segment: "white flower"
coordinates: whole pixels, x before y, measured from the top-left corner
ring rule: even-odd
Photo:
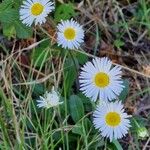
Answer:
[[[111,142],[114,139],[119,139],[123,137],[124,135],[128,133],[128,130],[131,125],[130,126],[130,122],[128,118],[132,116],[127,115],[124,111],[122,103],[117,101],[118,102],[103,102],[103,104],[99,105],[93,114],[93,122],[96,129],[100,129],[98,130],[100,131],[102,136],[105,137],[109,138]]]
[[[57,42],[59,46],[60,44],[63,48],[76,49],[74,48],[78,49],[80,46],[80,45],[84,40],[84,32],[82,28],[82,26],[72,19],[71,20],[63,21],[59,24],[58,23],[57,30],[58,28],[57,37]]]
[[[45,97],[40,96],[40,100],[37,100],[38,104],[37,105],[39,108],[42,107],[48,108],[57,106],[58,105],[63,103],[64,102],[59,102],[60,98],[58,93],[54,90],[54,87],[53,87],[51,92],[45,92],[47,93],[43,96]]]
[[[123,85],[123,81],[121,79],[121,67],[117,66],[116,66],[112,68],[112,63],[108,58],[104,57],[105,58],[94,58],[92,62],[88,62],[80,69],[82,70],[79,77],[80,86],[80,90],[88,97],[95,101],[99,98],[99,100],[110,100],[110,101],[116,98],[120,94],[124,87]]]
[[[27,25],[27,26],[31,26],[33,23],[34,21],[35,23],[35,25],[40,24],[45,23],[46,19],[46,18],[50,12],[54,9],[54,3],[49,0],[25,0],[27,1],[23,1],[23,4],[20,9],[20,19],[23,21],[21,22]]]

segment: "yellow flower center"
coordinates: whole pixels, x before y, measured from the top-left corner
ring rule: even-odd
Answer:
[[[121,121],[121,119],[120,115],[116,112],[109,112],[105,117],[106,124],[109,126],[114,127],[119,125]]]
[[[76,34],[76,32],[74,28],[67,28],[66,30],[65,28],[64,35],[67,40],[73,40],[75,38]]]
[[[108,86],[108,85],[110,81],[109,77],[106,73],[100,72],[96,74],[95,77],[95,82],[96,86],[103,88],[107,86]]]
[[[41,14],[43,12],[44,6],[39,3],[34,3],[31,8],[31,11],[32,15],[37,16]]]

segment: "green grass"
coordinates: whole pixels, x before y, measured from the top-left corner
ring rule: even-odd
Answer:
[[[87,38],[94,37],[90,42],[93,44],[91,49],[85,41],[84,49],[69,51],[56,46],[49,33],[44,26],[38,27],[33,30],[34,34],[34,39],[40,38],[40,42],[32,45],[24,49],[14,45],[20,44],[18,39],[24,37],[28,39],[30,36],[30,31],[20,25],[17,33],[5,29],[4,18],[0,16],[1,22],[0,29],[6,40],[0,44],[1,49],[0,56],[2,58],[0,62],[0,145],[0,150],[47,150],[119,150],[123,149],[132,150],[146,150],[148,146],[149,137],[141,138],[137,135],[138,127],[145,127],[149,132],[150,112],[149,103],[147,98],[150,92],[149,74],[142,73],[142,67],[146,65],[149,58],[149,53],[143,53],[134,49],[140,42],[144,42],[144,39],[150,40],[150,3],[145,0],[136,1],[135,8],[130,1],[126,1],[126,5],[115,0],[111,4],[108,1],[99,1],[96,3],[86,0],[80,8],[75,7],[75,11],[71,15],[83,23]],[[126,88],[125,96],[123,93],[121,98],[125,104],[127,110],[135,119],[131,119],[132,127],[127,136],[123,139],[114,141],[111,144],[108,139],[104,139],[94,127],[92,123],[92,113],[97,105],[80,93],[78,77],[81,68],[86,62],[92,58],[102,56],[101,40],[112,50],[103,50],[104,52],[123,67],[124,73],[124,79],[127,79]],[[36,100],[47,91],[50,91],[53,85],[57,88],[61,95],[61,99],[64,103],[55,108],[45,109],[38,108]],[[124,57],[128,58],[130,55],[138,62],[134,66],[128,65],[124,62]],[[129,10],[133,11],[131,18],[122,12],[122,8],[132,6]],[[47,22],[55,28],[56,23],[55,19],[49,18]],[[6,11],[13,12],[9,7],[13,6],[14,1],[12,1]],[[118,59],[110,56],[109,53],[114,53]],[[8,47],[8,41],[13,41],[13,45]],[[133,48],[127,47],[128,43],[132,44]],[[107,10],[105,5],[111,5]],[[27,56],[27,62],[23,59]],[[74,1],[70,2],[76,6]],[[89,17],[85,12],[90,13]],[[16,28],[12,21],[12,26]],[[19,32],[21,27],[23,32]],[[14,49],[20,49],[14,52]],[[2,14],[0,8],[0,15]],[[96,11],[91,12],[92,9]],[[14,42],[16,39],[18,43]],[[62,15],[58,16],[59,19]],[[135,32],[137,37],[134,36]],[[70,16],[70,12],[67,13]],[[95,20],[93,18],[97,16]],[[22,57],[23,61],[20,60]]]

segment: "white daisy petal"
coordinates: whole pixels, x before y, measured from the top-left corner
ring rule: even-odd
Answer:
[[[80,69],[82,70],[79,76],[80,88],[81,91],[88,97],[95,101],[99,98],[101,100],[108,100],[110,101],[116,98],[122,92],[123,88],[124,88],[122,79],[121,78],[121,68],[118,66],[116,66],[112,68],[112,62],[106,57],[102,58],[96,58],[91,61],[93,62],[88,62]]]
[[[23,1],[23,6],[22,4],[19,12],[20,14],[20,20],[22,20],[22,23],[28,25],[26,26],[30,26],[34,23],[36,24],[34,25],[45,23],[46,19],[45,19],[48,15],[48,14],[54,10],[54,3],[49,0],[27,0]]]
[[[63,103],[64,102],[59,102],[60,98],[58,92],[57,93],[54,89],[54,87],[53,87],[51,92],[48,93],[47,91],[44,96],[45,97],[40,96],[40,100],[37,100],[38,105],[37,103],[37,105],[39,108],[42,107],[47,108],[54,107],[58,105]]]
[[[77,50],[80,46],[80,45],[84,40],[84,30],[83,30],[81,25],[80,25],[75,21],[72,19],[71,20],[61,21],[61,23],[57,25],[58,32],[57,33],[57,42],[60,47],[60,44],[63,48],[74,49],[76,48]]]
[[[132,117],[124,112],[123,105],[121,104],[122,103],[117,101],[115,102],[103,102],[102,104],[98,105],[96,109],[93,114],[93,123],[95,128],[99,130],[102,136],[105,137],[109,138],[111,142],[114,139],[119,139],[126,135],[128,132],[130,125],[131,127],[130,122],[128,118]]]

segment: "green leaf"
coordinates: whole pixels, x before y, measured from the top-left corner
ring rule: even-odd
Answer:
[[[139,138],[144,139],[148,137],[149,137],[149,133],[147,128],[143,126],[144,127],[139,127],[137,131],[137,134]]]
[[[43,84],[33,84],[32,86],[33,90],[32,88],[33,92],[32,94],[35,96],[38,96],[43,94],[44,92],[44,88]]]
[[[82,136],[84,134],[83,130],[82,125],[81,123],[78,123],[73,127],[72,132],[74,133]]]
[[[80,92],[80,93],[76,95],[79,96],[82,100],[84,107],[85,111],[90,112],[94,109],[96,108],[92,107],[92,103],[94,103],[94,102],[90,100],[90,99]]]
[[[39,47],[35,48],[35,49],[32,53],[31,58],[33,62],[33,64],[37,67],[41,67],[41,65],[45,65],[43,64],[47,61],[46,60],[50,55],[49,50],[48,52],[49,41],[44,41],[46,42],[41,43]]]
[[[80,65],[81,63],[81,65],[86,64],[84,63],[88,61],[88,56],[84,54],[80,53],[78,53],[76,58],[78,59]]]
[[[124,80],[123,83],[124,87],[125,86],[123,90],[119,96],[119,98],[120,100],[125,101],[126,97],[127,98],[129,91],[129,81],[128,80]]]
[[[149,137],[149,135],[148,131],[146,127],[149,126],[149,121],[148,123],[147,119],[141,117],[135,116],[131,118],[131,129],[130,130],[132,134],[135,134],[137,139],[145,139],[148,135]]]
[[[72,130],[72,132],[76,134],[83,135],[84,133],[84,129],[88,135],[88,133],[89,131],[92,126],[92,125],[91,121],[87,118],[86,117],[83,121],[82,119],[83,123],[79,122],[76,124]]]
[[[112,142],[115,146],[117,149],[115,150],[123,150],[123,149],[119,142],[117,141],[119,140],[113,140]]]
[[[71,116],[74,121],[75,122],[79,121],[84,115],[84,109],[82,101],[78,96],[74,95],[72,95],[69,100],[69,109]]]
[[[84,127],[87,134],[88,134],[90,129],[92,126],[92,125],[91,121],[87,118],[85,118],[84,121]]]
[[[17,37],[24,39],[32,37],[32,29],[28,27],[21,23],[23,22],[20,21],[15,21],[14,24],[16,31]]]
[[[23,39],[32,37],[32,32],[31,28],[27,27],[24,25],[22,23],[19,19],[19,12],[17,8],[14,8],[14,3],[15,5],[14,1],[10,0],[7,0],[3,1],[0,5],[0,21],[2,22],[3,26],[6,29],[3,29],[4,34],[9,37],[11,37],[15,32],[18,38],[23,38]],[[9,29],[7,31],[6,27],[6,25]],[[16,30],[16,32],[14,31]],[[14,29],[15,27],[15,30]]]
[[[3,32],[4,36],[8,37],[9,40],[12,36],[13,38],[16,33],[15,28],[13,24],[3,24]]]
[[[119,39],[118,39],[114,41],[114,45],[118,48],[122,47],[122,45],[123,47],[125,43],[121,40]]]
[[[7,0],[3,1],[0,5],[0,21],[4,23],[13,23],[13,21],[15,21],[18,17],[19,16],[18,11],[12,8],[13,2],[9,0]]]
[[[74,11],[74,7],[72,3],[67,3],[69,4],[62,4],[56,8],[56,10],[54,16],[56,22],[58,22],[62,20],[65,20],[70,19],[70,18],[75,16],[76,14],[75,9]]]
[[[0,5],[0,11],[5,10],[7,8],[12,6],[13,2],[9,0],[3,0],[1,4]]]
[[[68,58],[68,59],[65,63],[64,67],[65,69],[64,73],[65,81],[64,80],[65,84],[64,82],[65,86],[65,90],[66,90],[68,95],[70,95],[71,90],[71,86],[72,87],[77,76],[77,69],[75,64],[74,63],[76,63],[78,66],[78,62],[76,61],[74,62],[72,59],[73,58]]]
[[[12,0],[13,2],[13,4],[14,8],[19,10],[21,5],[23,4],[23,1],[21,0]]]
[[[4,23],[11,23],[17,19],[18,14],[16,10],[9,8],[8,8],[2,12],[0,12],[0,21]]]
[[[84,54],[78,52],[72,51],[72,54],[75,60],[76,59],[79,63],[79,64],[83,65],[84,64],[88,61],[88,56]]]

